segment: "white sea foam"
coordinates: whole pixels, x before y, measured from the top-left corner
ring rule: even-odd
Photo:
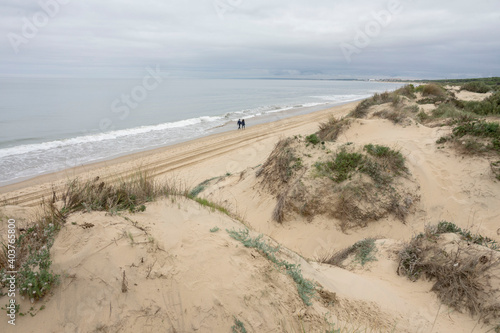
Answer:
[[[115,140],[124,137],[148,133],[156,131],[163,131],[168,129],[179,128],[204,123],[213,122],[224,118],[222,117],[218,117],[202,116],[204,117],[193,118],[174,122],[170,122],[157,125],[147,126],[143,126],[135,128],[100,133],[80,136],[72,138],[41,143],[24,145],[1,149],[0,150],[0,158],[15,155],[26,154],[37,151],[43,151],[62,147],[95,142],[99,142],[109,140]]]

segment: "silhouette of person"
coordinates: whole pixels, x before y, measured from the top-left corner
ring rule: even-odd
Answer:
[[[238,125],[238,130],[241,128],[242,122],[239,118],[237,123]]]
[[[241,123],[242,129],[245,129],[245,120],[243,119],[242,118]]]

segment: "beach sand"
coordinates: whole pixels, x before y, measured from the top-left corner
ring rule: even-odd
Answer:
[[[53,188],[58,189],[65,185],[68,181],[78,177],[82,179],[92,179],[98,176],[103,180],[111,180],[126,177],[141,170],[161,179],[165,177],[169,178],[176,177],[192,187],[205,179],[228,173],[239,172],[250,166],[258,165],[265,160],[279,138],[292,135],[316,131],[319,122],[327,120],[331,115],[344,116],[352,109],[356,102],[333,108],[253,126],[249,121],[245,130],[236,130],[217,134],[170,146],[129,155],[110,160],[68,169],[58,172],[36,177],[32,179],[13,184],[0,187],[0,199],[23,206],[31,206],[39,202],[42,196],[51,196]]]
[[[318,216],[311,220],[298,217],[280,224],[271,219],[277,198],[260,187],[255,171],[267,158],[280,138],[310,135],[318,130],[318,125],[333,116],[338,118],[347,115],[358,103],[351,103],[330,109],[254,126],[249,122],[245,130],[222,133],[180,144],[42,176],[0,188],[1,199],[7,204],[0,209],[2,221],[13,217],[22,225],[27,223],[43,197],[50,199],[73,178],[115,181],[142,170],[160,181],[174,181],[190,188],[207,179],[223,176],[200,195],[222,205],[239,216],[241,221],[182,197],[172,197],[147,204],[145,212],[113,215],[102,212],[81,212],[72,214],[60,232],[52,249],[53,270],[61,274],[61,281],[51,295],[36,303],[36,308],[46,307],[33,316],[18,317],[18,327],[7,325],[5,317],[0,323],[1,332],[38,332],[41,326],[47,332],[194,332],[228,332],[240,320],[249,332],[322,332],[342,327],[343,331],[396,332],[487,332],[497,323],[484,324],[467,313],[460,313],[442,304],[431,290],[433,283],[424,279],[414,282],[397,274],[398,254],[404,244],[427,225],[446,220],[500,242],[498,197],[500,189],[491,174],[489,159],[461,155],[450,149],[438,149],[436,140],[450,131],[449,127],[427,127],[417,123],[401,125],[379,118],[356,119],[334,144],[383,144],[400,151],[406,159],[412,181],[418,185],[419,199],[414,212],[404,223],[392,217],[383,218],[365,227],[343,232],[330,217]],[[306,307],[302,301],[293,280],[258,251],[248,248],[229,236],[227,230],[243,230],[247,226],[254,237],[260,234],[282,246],[280,259],[299,265],[303,276],[321,285],[324,291]],[[345,269],[316,262],[318,257],[344,248],[368,237],[376,237],[377,260],[364,266],[352,265]],[[21,307],[30,308],[30,300],[22,300]],[[83,228],[84,223],[92,223],[93,227]],[[2,223],[1,235],[7,231]]]

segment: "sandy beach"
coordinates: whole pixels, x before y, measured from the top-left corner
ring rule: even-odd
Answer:
[[[4,200],[24,206],[36,204],[42,196],[51,196],[53,188],[58,189],[69,181],[77,177],[88,179],[99,177],[104,180],[111,180],[123,178],[140,170],[149,173],[155,177],[178,177],[189,186],[193,186],[205,179],[228,173],[239,172],[250,166],[258,165],[266,158],[280,137],[315,131],[319,122],[324,121],[332,115],[341,117],[348,113],[357,102],[353,102],[333,108],[315,112],[308,114],[257,125],[248,124],[245,130],[236,130],[217,134],[174,145],[121,157],[111,160],[68,169],[55,173],[39,176],[35,178],[10,185],[0,187],[0,200]]]
[[[412,281],[401,273],[400,253],[416,235],[441,221],[453,222],[457,226],[500,242],[498,198],[500,189],[489,165],[495,157],[464,155],[450,145],[438,145],[435,141],[451,132],[450,125],[434,126],[417,122],[414,114],[406,113],[403,121],[395,122],[382,115],[393,107],[389,102],[371,106],[364,118],[350,118],[335,140],[312,144],[305,138],[333,117],[340,120],[354,110],[359,101],[309,114],[253,126],[249,122],[246,129],[222,133],[175,145],[50,174],[0,188],[1,220],[16,219],[18,228],[26,228],[35,215],[43,198],[59,203],[67,182],[74,179],[111,183],[126,180],[140,170],[159,183],[170,182],[191,190],[204,181],[198,197],[217,204],[215,209],[183,196],[171,196],[145,204],[143,211],[114,213],[89,209],[69,214],[51,249],[52,269],[60,275],[60,282],[42,300],[19,300],[25,312],[32,305],[35,316],[18,317],[15,328],[0,321],[1,332],[37,332],[42,325],[46,332],[193,332],[225,332],[243,325],[250,332],[355,332],[494,332],[498,319],[484,321],[482,317],[444,305],[436,292],[434,282],[423,278]],[[406,163],[405,172],[390,188],[406,206],[398,202],[363,224],[345,229],[334,208],[342,189],[318,173],[320,163],[342,149],[358,149],[365,154],[369,144],[381,145],[400,153]],[[479,253],[489,265],[488,275],[482,276],[481,286],[491,286],[483,303],[495,308],[500,284],[499,252],[472,243],[455,234],[436,235],[432,241],[447,253],[456,253],[456,267],[466,263],[459,256]],[[294,164],[285,183],[268,184],[279,175],[264,171],[279,141],[289,138],[283,152],[292,152]],[[373,241],[375,259],[361,265],[353,255],[346,255],[338,266],[325,263],[323,259],[366,239]],[[280,223],[274,217],[281,194],[286,192],[289,207]],[[462,100],[482,99],[490,95],[461,92]],[[414,101],[403,98],[399,110],[415,105]],[[438,106],[427,104],[418,109],[429,114]],[[347,179],[353,187],[367,175]],[[375,211],[386,204],[381,200],[375,204]],[[309,216],[304,207],[315,203]],[[312,288],[314,296],[307,296],[307,288]],[[386,165],[384,172],[396,174]],[[2,222],[1,236],[7,232]],[[382,186],[377,195],[384,196]]]

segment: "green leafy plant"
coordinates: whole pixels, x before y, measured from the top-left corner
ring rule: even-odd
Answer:
[[[314,145],[318,144],[320,141],[320,140],[316,134],[312,134],[308,136],[306,136],[306,141]]]
[[[233,333],[247,333],[247,331],[245,327],[244,326],[243,322],[242,322],[238,319],[235,316],[234,318],[234,324],[231,328]]]
[[[482,81],[476,81],[472,82],[468,82],[461,86],[462,91],[463,90],[466,90],[471,92],[482,93],[486,93],[490,91],[491,89],[491,87],[487,85]]]
[[[350,178],[353,172],[357,170],[359,166],[363,163],[363,158],[362,154],[358,153],[353,153],[347,152],[344,148],[339,152],[338,152],[333,161],[327,162],[327,166],[333,173],[332,179],[336,182],[341,182]]]

